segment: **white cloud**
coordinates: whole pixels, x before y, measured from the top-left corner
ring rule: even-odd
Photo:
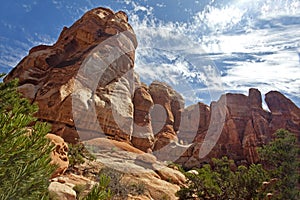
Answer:
[[[137,54],[136,69],[141,73],[141,77],[145,76],[149,79],[158,79],[159,74],[167,81],[172,83],[176,81],[172,73],[176,72],[186,79],[196,76],[196,72],[189,69],[185,63],[194,58],[199,60],[204,58],[216,64],[222,72],[223,78],[215,69],[209,80],[209,71],[200,71],[200,82],[205,83],[213,91],[220,91],[223,86],[226,91],[236,91],[247,93],[250,87],[257,87],[264,93],[270,90],[278,90],[282,92],[287,92],[295,97],[299,94],[300,83],[299,76],[300,78],[299,58],[297,53],[300,47],[300,29],[299,24],[293,24],[280,16],[300,17],[298,10],[300,4],[292,0],[287,2],[282,0],[278,5],[269,2],[268,10],[262,6],[268,4],[264,1],[235,1],[228,5],[220,7],[214,7],[209,5],[201,12],[196,13],[193,21],[187,23],[179,22],[166,22],[159,20],[151,15],[141,18],[134,13],[130,13],[131,23],[137,35],[139,43]],[[151,54],[148,48],[154,48],[163,50],[175,55],[179,54],[188,60],[184,62],[176,62],[162,63],[169,59],[159,58]],[[209,66],[202,62],[198,62],[199,66]],[[142,59],[148,56],[152,56],[153,60]],[[280,12],[276,6],[283,7]],[[278,16],[272,9],[278,10]],[[224,85],[220,85],[219,78]],[[201,73],[207,75],[201,77]],[[204,89],[199,87],[199,91]],[[154,65],[160,66],[154,68]]]
[[[205,23],[204,24],[211,30],[218,32],[226,31],[230,29],[241,21],[244,14],[245,14],[246,10],[242,10],[233,5],[220,8],[215,7],[211,6],[208,5],[205,10],[197,13],[194,17],[195,22],[201,24]]]
[[[163,3],[157,3],[156,6],[162,8],[167,6]]]
[[[178,87],[187,82],[191,87],[182,87],[178,89],[182,91],[187,99],[194,100],[201,98],[190,94],[211,91],[211,99],[216,99],[222,90],[231,91],[237,91],[247,93],[249,87],[258,87],[263,93],[274,89],[287,92],[296,99],[299,95],[300,85],[299,57],[297,53],[300,49],[300,29],[299,22],[291,23],[291,18],[295,21],[300,18],[300,0],[233,0],[225,2],[212,1],[201,11],[195,13],[191,21],[185,22],[164,21],[154,17],[154,8],[169,10],[162,2],[151,7],[144,1],[136,1],[122,0],[123,4],[130,10],[125,10],[129,16],[130,23],[136,32],[139,44],[136,53],[136,69],[143,78],[151,80],[164,80]],[[0,52],[4,51],[8,54],[1,53],[1,62],[11,66],[20,60],[20,56],[26,54],[29,47],[21,47],[17,50],[1,45]],[[84,6],[77,2],[64,5],[59,1],[51,1],[60,9],[62,5],[76,20],[91,4],[96,5],[93,1],[88,1],[89,6]],[[31,46],[41,43],[52,44],[56,39],[39,33],[28,39]],[[193,85],[197,80],[200,86],[197,90]],[[17,56],[7,56],[16,52]],[[7,24],[7,28],[15,28]]]
[[[235,66],[227,71],[228,75],[222,78],[223,83],[226,84],[227,88],[234,91],[248,91],[249,87],[258,87],[262,93],[266,93],[271,90],[276,90],[296,96],[299,95],[300,89],[300,70],[298,56],[294,51],[285,51],[263,56],[264,62],[254,63],[256,62],[234,62]]]
[[[1,37],[0,40],[0,66],[8,67],[12,67],[16,66],[19,61],[27,54],[26,49],[30,48],[29,45],[23,42],[17,41],[10,41],[8,40],[10,39]],[[8,46],[8,41],[14,43],[16,47],[11,47],[9,44]]]

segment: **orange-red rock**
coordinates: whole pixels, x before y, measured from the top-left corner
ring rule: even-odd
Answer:
[[[199,166],[204,162],[209,162],[209,158],[227,156],[239,163],[240,162],[257,163],[259,159],[256,149],[260,146],[269,142],[272,138],[275,131],[280,128],[287,129],[299,137],[300,131],[300,109],[291,101],[279,92],[270,92],[266,94],[266,101],[271,112],[263,110],[261,94],[257,89],[250,88],[248,96],[240,94],[227,94],[222,96],[218,102],[213,102],[210,107],[210,118],[205,118],[207,124],[192,120],[194,119],[200,120],[194,115],[191,119],[193,108],[195,111],[195,105],[191,106],[185,110],[183,116],[186,118],[190,117],[190,131],[195,131],[196,124],[199,124],[198,131],[193,143],[177,161],[179,163],[188,168]],[[185,126],[182,130],[189,130]]]
[[[272,131],[274,131],[280,128],[284,128],[298,135],[298,141],[300,141],[300,109],[289,99],[282,94],[276,91],[270,91],[272,92],[268,92],[265,96],[265,100],[271,112],[271,118],[270,127]]]
[[[129,141],[132,133],[133,109],[133,105],[131,100],[133,95],[135,78],[132,69],[134,65],[134,51],[137,45],[136,37],[131,27],[128,23],[127,15],[122,11],[115,13],[107,8],[95,8],[85,14],[69,28],[64,28],[56,43],[51,46],[40,45],[31,49],[29,53],[6,77],[5,82],[15,78],[19,78],[20,85],[19,90],[26,97],[38,104],[39,110],[36,116],[41,120],[51,123],[53,128],[52,132],[63,137],[65,141],[75,143],[81,136],[78,130],[82,130],[86,138],[85,132],[96,134],[105,134],[115,139]]]
[[[69,165],[68,152],[68,146],[62,138],[56,135],[52,134],[47,134],[46,136],[55,146],[50,156],[51,158],[51,164],[56,165],[57,165],[57,169],[55,171],[52,175],[52,177],[55,177],[60,175],[64,173],[67,169]]]
[[[154,137],[152,129],[151,121],[150,112],[154,103],[153,102],[151,95],[149,94],[148,89],[146,86],[141,86],[135,90],[133,101],[134,107],[134,121],[133,132],[131,141],[134,146],[146,152],[152,151],[154,143]]]
[[[155,105],[151,113],[152,124],[153,132],[155,135],[156,142],[155,142],[153,150],[155,151],[162,148],[173,141],[178,141],[177,135],[177,131],[179,130],[181,118],[181,114],[184,106],[184,101],[181,95],[175,91],[175,90],[165,83],[154,81],[149,87],[149,92],[152,98]]]

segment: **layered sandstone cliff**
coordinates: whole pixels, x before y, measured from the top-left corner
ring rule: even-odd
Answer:
[[[259,90],[250,88],[248,96],[241,94],[224,94],[217,102],[213,102],[209,107],[202,104],[194,105],[184,110],[183,115],[184,117],[183,121],[190,121],[182,129],[178,136],[182,140],[192,140],[189,136],[197,130],[197,135],[193,137],[192,144],[188,149],[177,161],[179,163],[189,168],[197,166],[204,162],[209,162],[210,158],[217,157],[227,156],[239,163],[241,162],[250,163],[257,163],[259,159],[256,148],[268,143],[277,129],[284,128],[297,135],[299,142],[300,130],[300,109],[290,100],[279,92],[271,91],[265,95],[265,100],[270,110],[271,111],[267,111],[262,108],[262,98]],[[196,114],[200,113],[199,121],[187,120],[187,118]],[[214,144],[211,148],[208,144]]]
[[[20,83],[19,89],[22,94],[39,105],[39,111],[36,116],[40,119],[52,124],[52,131],[56,134],[61,136],[68,142],[74,143],[79,140],[79,135],[93,137],[94,134],[106,134],[113,138],[121,140],[129,141],[132,130],[133,108],[132,98],[134,84],[139,80],[135,80],[135,76],[132,70],[134,63],[134,51],[137,45],[136,37],[132,29],[127,20],[127,15],[123,12],[119,12],[115,13],[109,9],[101,8],[97,8],[86,13],[82,18],[77,21],[69,28],[64,28],[57,41],[53,46],[46,46],[42,45],[32,48],[29,53],[6,77],[4,81],[8,81],[14,78],[18,78]],[[120,120],[119,125],[115,120],[113,115],[117,116]]]
[[[64,28],[56,43],[51,46],[40,45],[31,49],[29,53],[7,76],[4,81],[8,81],[18,77],[20,85],[19,89],[22,94],[33,102],[38,104],[39,110],[35,117],[52,124],[52,133],[60,136],[70,143],[97,138],[105,138],[121,141],[133,146],[145,152],[152,153],[160,159],[175,161],[187,167],[199,166],[203,162],[208,162],[210,157],[219,157],[225,154],[239,162],[258,162],[256,148],[270,141],[274,132],[280,128],[284,128],[300,136],[300,109],[292,102],[282,94],[274,91],[267,93],[265,99],[270,111],[263,110],[261,93],[256,89],[250,89],[248,96],[240,94],[225,94],[216,102],[212,102],[210,106],[200,103],[184,108],[184,98],[167,84],[155,81],[148,86],[140,82],[139,76],[133,70],[137,41],[133,30],[128,23],[127,15],[123,12],[116,12],[103,8],[97,8],[89,11],[69,28]]]

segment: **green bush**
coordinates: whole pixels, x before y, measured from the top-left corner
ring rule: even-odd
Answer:
[[[238,199],[240,200],[245,199],[260,199],[263,195],[260,191],[263,181],[268,180],[267,172],[263,169],[261,165],[252,165],[248,168],[244,166],[239,166],[236,170],[232,170],[233,161],[228,159],[226,156],[221,159],[212,159],[212,165],[206,164],[202,167],[195,170],[199,173],[197,174],[187,172],[185,174],[188,179],[188,187],[184,187],[177,192],[177,196],[181,199],[192,199],[196,196],[201,199],[223,200]]]
[[[124,174],[121,172],[117,170],[110,168],[106,167],[102,169],[101,168],[100,175],[104,175],[110,178],[110,182],[108,186],[113,195],[123,197],[127,196],[128,192],[128,187],[120,182]]]
[[[0,200],[13,199],[27,199],[48,199],[48,193],[49,179],[54,170],[54,166],[50,165],[50,153],[53,148],[49,140],[44,137],[49,132],[49,127],[47,124],[37,122],[33,115],[37,110],[37,106],[31,104],[27,99],[21,98],[17,90],[18,80],[14,80],[7,83],[0,83]]]
[[[258,149],[262,164],[253,164],[248,167],[240,166],[236,169],[232,170],[233,161],[225,157],[221,159],[212,159],[212,165],[207,164],[196,170],[199,174],[185,173],[188,180],[187,185],[177,192],[177,196],[181,199],[192,199],[196,196],[201,199],[216,199],[220,200],[237,199],[241,200],[256,199],[265,199],[268,193],[272,199],[280,200],[285,199],[293,200],[300,199],[299,190],[299,145],[295,136],[295,135],[285,130],[281,129],[275,133],[275,139],[266,145]]]
[[[293,200],[300,199],[300,194],[299,189],[297,186],[299,183],[299,164],[299,144],[297,144],[297,140],[296,136],[286,130],[280,129],[275,133],[275,139],[268,144],[258,149],[261,159],[264,165],[268,170],[270,175],[273,179],[277,180],[274,185],[273,190],[273,199],[286,199]]]
[[[134,182],[122,183],[121,179],[123,178],[123,173],[111,168],[106,167],[101,169],[99,173],[98,182],[92,189],[89,193],[86,192],[90,190],[90,185],[77,185],[72,188],[76,191],[78,200],[98,200],[119,199],[126,199],[129,194],[135,195],[139,195],[144,194],[145,190],[145,185],[141,182]]]
[[[103,174],[101,174],[99,178],[99,183],[93,187],[91,191],[87,196],[82,199],[85,200],[109,200],[111,197],[111,192],[109,186],[111,178]]]
[[[68,152],[69,164],[70,168],[71,168],[78,164],[83,164],[85,161],[85,159],[90,160],[90,161],[95,160],[95,156],[90,153],[86,148],[83,143],[79,143],[75,144],[68,144],[69,149]]]

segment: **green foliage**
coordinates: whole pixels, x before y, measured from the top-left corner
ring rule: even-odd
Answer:
[[[260,164],[251,164],[248,168],[244,166],[239,166],[236,172],[235,173],[234,180],[234,184],[232,189],[235,199],[263,199],[266,195],[267,191],[266,190],[262,190],[262,183],[269,179],[269,177],[267,171],[263,169],[262,165]]]
[[[85,184],[78,184],[74,186],[73,189],[76,193],[77,197],[77,199],[83,199],[81,198],[86,189],[88,189],[88,186]]]
[[[54,166],[50,165],[50,157],[49,155],[53,147],[45,136],[49,130],[49,126],[44,123],[37,123],[33,115],[37,110],[37,106],[31,104],[27,99],[21,98],[16,88],[18,84],[17,80],[14,80],[8,83],[0,83],[0,181],[0,200],[13,199],[48,199],[48,191],[49,179],[54,170]]]
[[[266,168],[268,168],[271,177],[277,180],[274,187],[274,199],[287,199],[291,200],[296,199],[300,199],[299,189],[297,187],[298,182],[299,178],[299,147],[295,135],[286,130],[280,129],[275,134],[275,139],[268,144],[264,146],[258,150],[262,161]]]
[[[90,153],[85,147],[84,144],[80,143],[76,144],[68,144],[69,149],[68,154],[69,162],[69,166],[72,167],[78,164],[83,164],[85,161],[85,159],[90,160],[95,160],[95,156]]]
[[[99,178],[99,183],[93,187],[91,191],[83,200],[109,200],[111,197],[111,192],[109,188],[110,180],[111,180],[110,177],[107,176],[103,174],[101,174]]]
[[[76,192],[79,200],[98,200],[119,199],[123,199],[127,198],[128,194],[139,195],[144,194],[145,190],[145,186],[143,183],[139,182],[134,182],[122,183],[121,179],[122,179],[123,175],[124,174],[120,172],[111,168],[104,168],[100,170],[98,181],[99,183],[93,187],[91,191],[87,194],[86,194],[90,189],[89,190],[89,185],[77,185],[73,188]]]
[[[188,187],[181,188],[181,190],[176,194],[182,199],[192,199],[196,196],[201,199],[216,199],[220,200],[237,199],[241,200],[244,199],[265,199],[267,193],[272,194],[272,199],[286,199],[293,200],[300,199],[298,186],[300,177],[299,176],[299,148],[296,137],[291,133],[285,130],[281,129],[275,133],[276,138],[268,144],[258,149],[259,154],[263,164],[253,164],[248,167],[240,166],[236,169],[232,168],[233,161],[229,160],[225,157],[221,159],[212,159],[212,165],[207,164],[196,170],[199,174],[185,173],[188,180]]]
[[[205,165],[199,169],[195,170],[199,173],[198,174],[190,173],[189,172],[185,173],[188,180],[188,187],[182,188],[176,195],[181,199],[194,199],[195,194],[198,198],[203,199],[229,200],[232,199],[259,199],[261,195],[259,191],[263,181],[267,180],[267,172],[263,169],[261,165],[252,165],[248,168],[244,166],[239,166],[235,171],[233,168],[233,161],[228,159],[226,156],[221,159],[212,159],[212,166],[208,164]]]
[[[167,162],[167,166],[170,168],[175,169],[181,172],[181,173],[185,173],[185,169],[179,164],[173,162],[169,162],[168,164]]]
[[[128,192],[128,188],[123,184],[121,182],[122,176],[123,178],[123,173],[117,170],[110,168],[103,168],[100,172],[100,174],[102,174],[106,176],[110,177],[110,182],[108,186],[113,194],[119,196],[127,196]]]

